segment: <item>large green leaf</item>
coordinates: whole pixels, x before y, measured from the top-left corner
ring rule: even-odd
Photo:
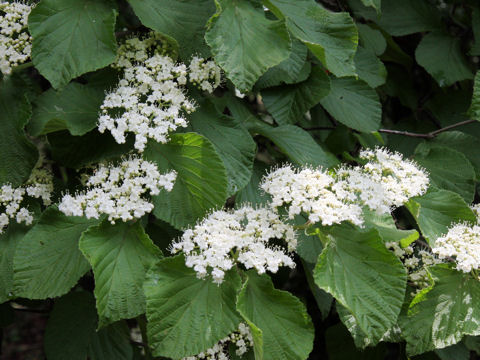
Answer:
[[[10,183],[14,186],[21,185],[29,176],[31,171],[35,165],[38,155],[36,148],[25,136],[24,129],[31,115],[31,107],[21,87],[23,84],[17,83],[13,77],[3,78],[0,82],[0,184],[6,183]]]
[[[29,17],[29,30],[33,37],[32,52],[32,57],[34,65],[44,77],[48,79],[54,88],[58,88],[66,84],[72,79],[87,72],[93,71],[108,65],[114,61],[116,56],[116,42],[114,32],[116,16],[115,4],[109,0],[42,0],[32,11]]]
[[[472,165],[463,154],[450,148],[440,146],[436,147],[431,147],[423,143],[418,145],[415,151],[415,161],[425,168],[428,171],[431,183],[436,186],[448,190],[453,191],[459,194],[470,204],[473,200],[475,189],[475,181],[476,177],[475,170]]]
[[[241,285],[239,275],[234,271],[228,272],[223,283],[219,285],[212,282],[211,278],[203,279],[198,279],[194,270],[185,266],[185,260],[182,255],[161,259],[147,274],[147,278],[144,287],[147,303],[147,332],[150,346],[155,356],[173,357],[175,359],[197,354],[211,347],[236,329],[241,319],[235,308],[236,295]]]
[[[248,184],[241,190],[236,194],[235,199],[235,206],[239,208],[242,204],[247,203],[254,205],[267,204],[270,200],[270,196],[265,192],[260,189],[260,184],[262,179],[264,175],[266,175],[268,166],[266,164],[256,161],[255,160],[251,178]]]
[[[471,163],[475,168],[477,175],[478,180],[480,173],[480,147],[478,146],[479,138],[460,131],[449,131],[438,134],[434,139],[427,141],[426,146],[431,147],[438,147],[436,146],[452,148],[457,151],[462,153]]]
[[[253,162],[256,152],[256,145],[249,133],[242,124],[235,119],[222,114],[217,111],[212,103],[208,101],[203,101],[200,106],[192,115],[189,119],[189,123],[192,130],[204,136],[211,141],[219,155],[222,159],[225,167],[228,180],[227,196],[231,196],[248,184],[252,173]]]
[[[356,25],[358,30],[360,43],[364,48],[371,50],[378,56],[382,55],[385,51],[387,47],[387,42],[381,31],[377,29],[373,29],[373,28],[365,24],[357,23]]]
[[[469,109],[469,113],[472,118],[478,121],[480,121],[480,71],[477,71],[476,75],[475,73],[474,84],[473,93],[470,107]]]
[[[296,298],[288,292],[275,289],[271,280],[266,274],[261,276],[251,269],[248,273],[248,279],[244,284],[237,301],[237,308],[245,319],[261,331],[263,343],[263,355],[262,360],[305,360],[311,352],[313,346],[314,332],[313,325],[304,305]]]
[[[449,86],[460,80],[473,79],[473,74],[465,58],[461,49],[460,39],[440,32],[433,32],[424,36],[418,46],[415,52],[415,56],[418,63],[437,81],[440,86]]]
[[[314,67],[308,79],[298,84],[280,86],[262,91],[262,99],[267,109],[279,125],[294,124],[312,107],[319,103],[320,99],[327,95],[330,90],[330,81],[324,70],[318,67]]]
[[[302,42],[296,39],[293,39],[292,44],[292,50],[288,58],[277,65],[267,70],[267,72],[260,77],[255,86],[255,87],[260,89],[270,87],[281,85],[282,83],[291,84],[306,80],[310,72],[311,64],[307,59],[308,49]]]
[[[203,56],[208,57],[208,49],[203,38],[207,21],[215,13],[215,6],[213,1],[209,0],[184,0],[180,1],[162,0],[128,0],[134,11],[144,25],[174,39],[178,43],[181,56],[185,60],[189,57],[198,53]]]
[[[378,130],[381,121],[382,109],[377,93],[364,82],[353,78],[331,78],[331,90],[329,94],[320,100],[323,107],[338,121],[351,128],[364,132],[369,132]]]
[[[320,256],[314,274],[314,278],[317,285],[331,294],[353,314],[360,328],[374,343],[379,341],[386,332],[396,323],[404,298],[406,286],[406,271],[399,259],[386,248],[382,239],[376,230],[361,230],[352,226],[343,225],[334,227],[329,232],[329,241]]]
[[[2,303],[13,297],[13,261],[16,247],[18,243],[28,231],[28,227],[12,222],[8,227],[0,236],[0,303]]]
[[[101,89],[77,83],[71,83],[59,92],[51,89],[41,94],[36,100],[32,118],[29,124],[28,129],[31,134],[36,136],[62,130],[68,130],[73,135],[83,135],[96,127],[100,107],[104,97],[104,93]]]
[[[83,217],[70,217],[63,214],[55,207],[51,207],[44,211],[38,222],[17,244],[13,265],[14,271],[14,292],[16,296],[34,299],[42,299],[60,296],[66,293],[75,285],[79,278],[89,270],[89,265],[78,248],[78,243],[80,236],[84,230],[98,222],[95,218],[89,220]]]
[[[469,52],[469,55],[476,56],[480,55],[480,8],[478,7],[474,7],[472,15],[472,28],[474,36],[474,41],[471,48]]]
[[[358,41],[358,34],[354,22],[348,13],[344,12],[337,13],[327,10],[312,0],[298,0],[294,1],[286,0],[265,0],[267,7],[273,11],[277,17],[286,19],[287,26],[293,36],[304,42],[312,52],[326,67],[326,68],[337,76],[350,76],[355,75],[354,57]]]
[[[421,0],[381,0],[381,15],[371,8],[367,8],[358,0],[348,0],[349,5],[357,16],[361,16],[367,19],[375,22],[386,31],[393,36],[400,36],[407,35],[419,32],[424,32],[440,28],[441,24],[438,10],[427,1]],[[370,0],[360,0],[364,3]]]
[[[373,7],[377,12],[378,13],[382,12],[381,11],[381,1],[383,0],[361,0],[364,5],[367,6]]]
[[[120,221],[113,225],[105,219],[100,225],[93,226],[83,233],[80,239],[79,247],[93,268],[95,280],[95,294],[99,319],[99,327],[123,319],[135,317],[145,312],[145,299],[142,288],[147,268],[161,257],[161,252],[146,234],[138,221],[131,225]]]
[[[432,247],[436,239],[447,232],[449,227],[454,223],[468,221],[472,222],[476,221],[476,216],[459,194],[450,191],[433,188],[430,188],[428,192],[423,196],[410,199],[406,206],[415,219],[423,235]]]
[[[227,197],[227,180],[226,171],[222,160],[209,140],[196,133],[172,134],[167,144],[160,144],[150,140],[144,153],[147,159],[156,162],[161,170],[175,170],[177,174],[176,182],[171,192],[164,191],[152,198],[155,206],[154,215],[178,228],[184,227],[192,224],[210,209],[223,205]]]
[[[387,71],[382,61],[378,59],[373,50],[362,47],[364,46],[359,46],[357,52],[355,56],[355,63],[358,75],[360,79],[366,82],[370,87],[375,88],[382,85],[386,82],[387,75]]]
[[[133,350],[130,344],[129,330],[125,323],[119,322],[95,332],[97,320],[94,298],[90,293],[80,291],[72,292],[56,301],[47,323],[44,342],[46,357],[53,360],[83,360],[87,358],[91,360],[132,360]]]
[[[443,348],[458,343],[464,335],[480,335],[480,282],[471,275],[462,273],[442,264],[429,269],[434,282],[433,288],[422,291],[414,298],[408,311],[408,315],[401,318],[400,324],[407,343],[407,351],[411,356],[438,348]]]
[[[288,124],[282,126],[274,127],[258,121],[249,125],[249,130],[253,133],[257,133],[268,138],[276,144],[280,150],[288,156],[291,161],[299,165],[309,164],[315,166],[331,167],[338,164],[338,160],[330,153],[326,152],[311,136],[308,132],[297,126]]]
[[[288,58],[291,48],[291,41],[284,22],[267,20],[262,9],[254,6],[250,1],[236,0],[217,0],[217,12],[209,22],[209,28],[205,36],[205,40],[210,47],[216,61],[224,70],[226,75],[241,92],[248,92],[260,76],[270,68]]]

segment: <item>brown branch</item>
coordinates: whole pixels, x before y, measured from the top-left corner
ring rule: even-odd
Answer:
[[[441,133],[457,127],[477,122],[477,120],[470,119],[450,125],[434,131],[427,133],[416,133],[405,131],[394,130],[388,129],[379,129],[378,132],[383,133],[413,137],[428,139],[434,139],[437,135]]]

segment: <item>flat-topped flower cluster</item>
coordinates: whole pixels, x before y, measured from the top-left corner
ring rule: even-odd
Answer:
[[[99,165],[95,172],[88,180],[86,184],[88,190],[73,196],[69,194],[64,195],[59,205],[59,210],[69,216],[83,216],[97,219],[103,214],[108,215],[108,220],[113,223],[117,220],[126,221],[142,217],[143,215],[152,211],[154,206],[149,200],[148,196],[159,194],[162,188],[168,191],[172,190],[177,175],[174,171],[161,175],[155,164],[137,157],[131,157],[116,165]]]
[[[192,229],[187,229],[178,242],[172,244],[172,254],[181,251],[185,254],[187,266],[195,270],[199,278],[203,278],[210,273],[214,282],[219,283],[223,282],[225,272],[229,270],[237,263],[241,263],[248,269],[253,268],[260,274],[270,271],[275,273],[281,265],[294,268],[295,264],[290,256],[279,246],[272,245],[271,241],[275,239],[284,239],[288,246],[289,251],[295,250],[297,242],[293,226],[285,223],[277,213],[271,209],[262,207],[256,208],[246,205],[236,210],[221,210],[213,212],[201,221]]]
[[[11,3],[5,2],[0,2],[0,71],[5,75],[12,73],[12,68],[24,62],[30,58],[32,38],[28,32],[28,17],[33,7],[30,5],[18,2]]]
[[[178,128],[188,126],[184,115],[195,111],[195,105],[185,94],[185,86],[188,80],[202,89],[211,92],[220,84],[220,68],[212,61],[207,61],[201,58],[194,57],[189,67],[182,63],[177,63],[170,57],[166,55],[159,34],[152,33],[144,39],[136,38],[128,39],[119,48],[117,59],[112,66],[123,71],[123,77],[119,82],[118,87],[106,95],[105,99],[101,107],[101,113],[98,123],[98,131],[103,132],[108,129],[118,143],[124,143],[126,139],[126,133],[131,132],[135,134],[135,147],[139,152],[143,152],[149,137],[160,143],[168,143],[168,134]]]
[[[51,195],[53,191],[53,179],[51,173],[45,169],[39,168],[35,168],[24,186],[17,187],[13,187],[9,184],[5,184],[0,187],[0,208],[3,208],[3,212],[0,213],[0,234],[2,233],[5,227],[9,224],[11,219],[15,219],[17,223],[24,223],[29,226],[33,221],[33,216],[26,206],[21,206],[27,195],[32,198],[42,199],[43,204],[47,206],[51,204]]]

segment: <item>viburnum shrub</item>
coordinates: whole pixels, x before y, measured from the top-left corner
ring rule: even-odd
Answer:
[[[54,360],[206,359],[287,360],[322,359],[473,359],[480,354],[480,210],[477,180],[480,173],[480,41],[480,3],[472,0],[44,0],[0,3],[0,321],[5,359],[25,358],[11,344],[31,341],[20,333],[24,312],[41,313],[47,324],[33,329],[42,333],[43,349],[31,358]]]

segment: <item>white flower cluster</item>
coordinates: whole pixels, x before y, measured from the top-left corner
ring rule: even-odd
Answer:
[[[15,219],[17,223],[24,223],[29,225],[33,222],[33,217],[30,211],[25,207],[21,207],[21,204],[25,197],[27,195],[33,198],[41,198],[44,205],[48,206],[51,202],[50,198],[53,191],[53,179],[50,173],[46,169],[35,168],[27,181],[25,186],[14,188],[9,184],[2,185],[0,189],[0,207],[4,208],[4,212],[0,213],[0,233],[2,233],[4,228],[8,225],[11,219]]]
[[[446,235],[440,237],[435,240],[435,245],[432,249],[433,253],[438,255],[439,258],[443,259],[454,256],[457,264],[457,269],[465,272],[469,272],[480,267],[480,225],[477,224],[473,225],[466,223],[462,223],[454,225],[450,228]]]
[[[240,323],[237,331],[234,332],[225,338],[221,340],[211,348],[197,355],[183,358],[182,360],[197,360],[201,359],[210,360],[230,360],[228,349],[228,344],[235,344],[236,348],[236,355],[241,358],[248,350],[248,349],[253,347],[253,338],[249,328],[245,323]]]
[[[415,163],[409,160],[404,160],[402,155],[398,153],[392,153],[383,148],[377,148],[373,150],[363,150],[360,154],[360,158],[367,161],[365,165],[357,167],[349,167],[340,168],[337,172],[337,182],[335,186],[336,191],[352,201],[358,201],[360,204],[365,205],[379,213],[389,213],[394,208],[402,205],[412,197],[421,195],[425,193],[429,184],[428,174]]]
[[[212,213],[201,221],[192,229],[187,229],[178,242],[172,244],[171,252],[176,253],[182,250],[185,255],[187,266],[195,270],[199,278],[204,278],[210,272],[215,283],[222,283],[226,271],[232,268],[236,262],[243,264],[247,269],[253,268],[261,274],[267,271],[275,273],[281,265],[293,268],[295,264],[290,256],[281,247],[270,245],[270,239],[285,239],[289,251],[295,250],[297,242],[294,230],[292,226],[283,222],[276,212],[268,208],[253,208],[249,206],[244,206],[236,210],[226,211],[220,210]]]
[[[189,71],[188,76],[191,83],[195,85],[202,90],[212,93],[221,83],[221,69],[216,65],[214,61],[208,61],[202,58],[194,56],[191,61],[188,69]]]
[[[151,212],[154,206],[144,196],[159,194],[161,188],[171,192],[177,173],[173,171],[164,175],[160,174],[155,164],[140,158],[133,157],[122,161],[118,166],[100,165],[86,183],[89,188],[86,192],[73,195],[65,194],[59,205],[59,210],[69,216],[84,216],[98,219],[101,214],[108,214],[108,220],[113,223],[117,220],[126,221],[141,217],[145,214]]]
[[[330,225],[341,222],[346,220],[358,225],[363,223],[361,207],[348,200],[347,194],[335,192],[335,178],[320,169],[305,168],[297,171],[288,165],[277,169],[264,177],[260,186],[264,191],[272,196],[271,207],[279,207],[283,205],[288,205],[288,214],[290,219],[302,212],[307,213],[310,223],[316,223],[320,221],[323,225]]]
[[[148,137],[162,143],[168,142],[168,133],[175,130],[179,127],[187,127],[187,122],[182,114],[192,112],[195,108],[193,103],[185,96],[182,86],[186,83],[187,70],[184,64],[177,65],[167,56],[156,54],[139,64],[124,69],[124,77],[119,83],[118,87],[111,92],[107,94],[101,107],[101,114],[99,118],[98,129],[102,134],[106,129],[110,131],[117,143],[124,143],[126,139],[125,132],[135,132],[135,147],[140,153],[144,150]]]
[[[32,6],[16,2],[12,3],[4,2],[0,2],[0,72],[6,75],[10,74],[13,67],[26,61],[30,56],[32,39],[28,32],[28,19]]]

